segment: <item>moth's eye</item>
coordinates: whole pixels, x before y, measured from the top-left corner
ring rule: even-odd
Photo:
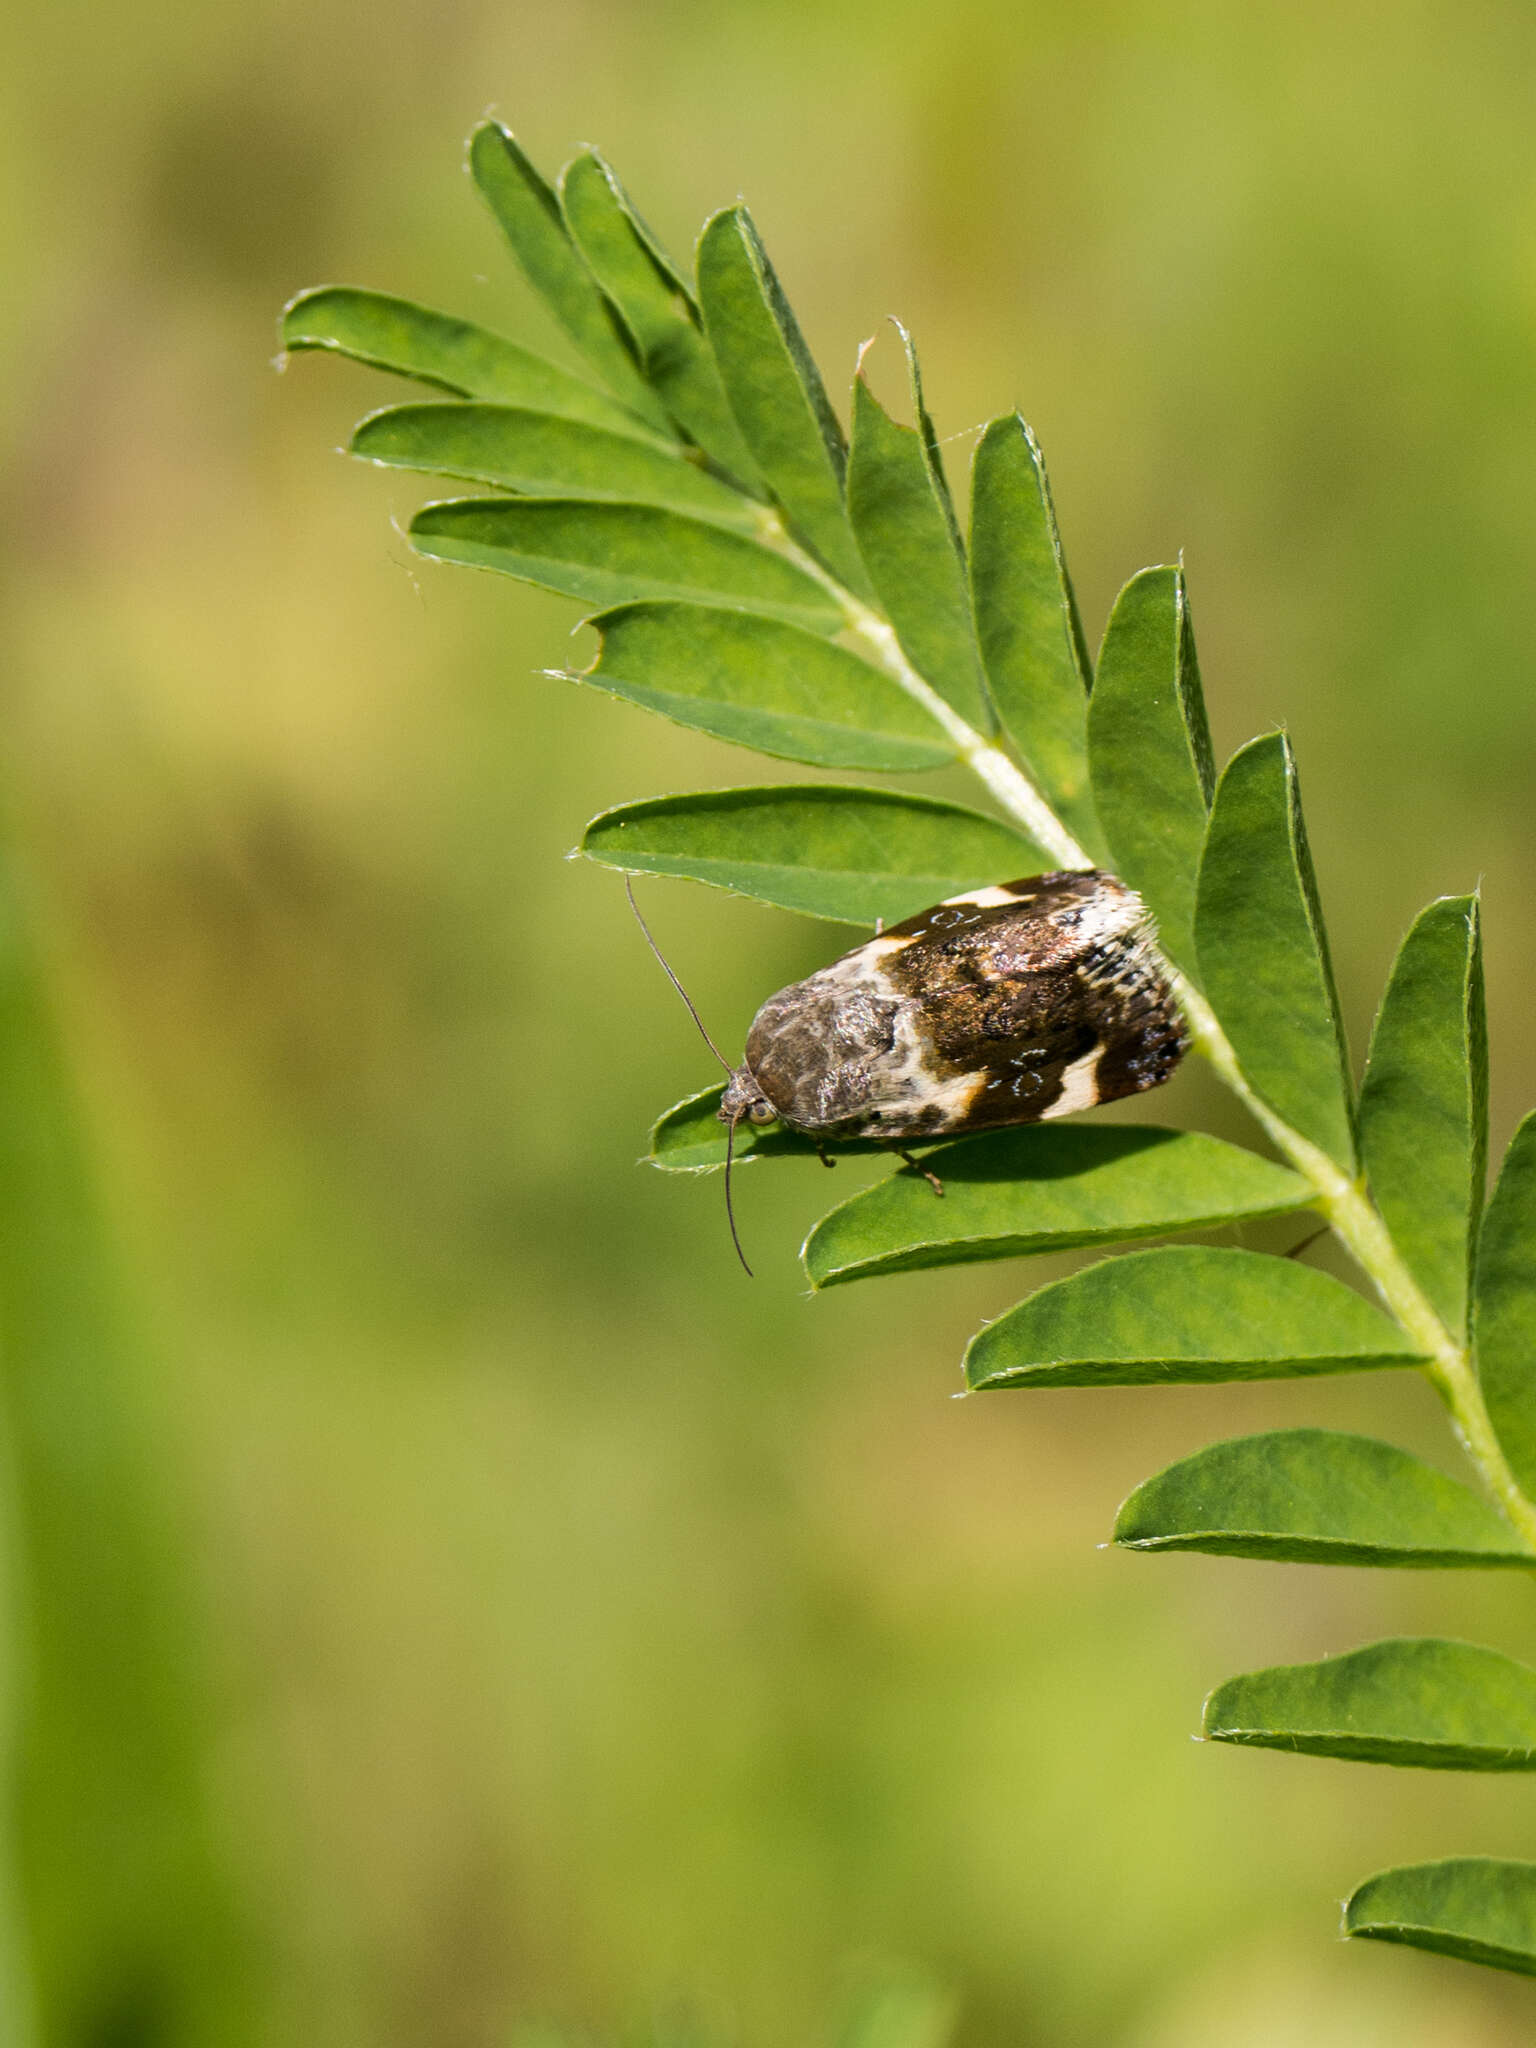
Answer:
[[[758,1100],[751,1105],[748,1111],[749,1121],[754,1124],[763,1125],[777,1120],[777,1113],[771,1103],[765,1100]]]

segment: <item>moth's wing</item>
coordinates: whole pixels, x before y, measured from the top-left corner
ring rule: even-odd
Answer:
[[[1168,1077],[1185,1048],[1181,1026],[1160,976],[1134,939],[1112,952],[1083,942],[1070,930],[1052,932],[1025,906],[1012,915],[1004,906],[989,906],[988,915],[963,927],[923,931],[890,961],[889,974],[917,1003],[911,1038],[920,1049],[928,1101],[912,1105],[917,1120],[906,1129],[963,1133],[1061,1116],[1147,1088]]]

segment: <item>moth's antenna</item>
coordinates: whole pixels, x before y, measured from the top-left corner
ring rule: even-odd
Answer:
[[[639,908],[634,895],[631,877],[626,873],[624,883],[630,906],[646,942],[684,1003],[706,1045],[728,1077],[733,1077],[735,1070],[719,1051],[707,1030],[695,1006],[657,944]],[[729,1210],[729,1193],[727,1193],[727,1204]]]
[[[724,1181],[726,1212],[731,1236],[739,1260],[748,1277],[754,1277],[753,1272],[745,1256],[735,1222],[731,1192],[731,1181],[734,1153],[734,1138],[736,1126],[740,1119],[739,1113],[727,1121],[727,1149]]]
[[[734,1070],[715,1046],[695,1006],[657,944],[636,902],[630,876],[625,874],[624,883],[630,906],[646,942],[684,1003],[706,1045],[729,1078],[734,1078]],[[755,1277],[743,1250],[735,1219],[732,1198],[732,1175],[735,1131],[741,1112],[727,1120],[727,1147],[724,1181],[725,1203],[729,1230],[737,1256],[748,1277]]]

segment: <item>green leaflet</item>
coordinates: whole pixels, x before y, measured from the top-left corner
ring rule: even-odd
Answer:
[[[730,605],[834,633],[842,620],[817,584],[791,563],[738,534],[655,507],[606,504],[575,500],[514,501],[490,499],[449,501],[425,506],[408,529],[413,547],[427,557],[489,569],[604,607],[640,599],[678,599]]]
[[[1396,1868],[1378,1875],[1360,1886],[1345,1905],[1343,1931],[1347,1936],[1383,1940],[1523,1974],[1536,1975],[1536,1864],[1483,1857],[1470,1857]]]
[[[759,488],[757,467],[740,433],[703,333],[689,287],[637,215],[611,169],[594,150],[576,157],[561,176],[560,200],[569,233],[606,296],[617,307],[636,344],[647,376],[674,418],[713,460],[750,488]]]
[[[1178,567],[1141,570],[1120,592],[1105,632],[1087,713],[1094,799],[1117,872],[1141,894],[1156,917],[1162,947],[1185,972],[1196,973],[1194,922],[1196,884],[1215,775],[1184,580]]]
[[[1304,828],[1294,763],[1286,736],[1277,732],[1254,740],[1232,757],[1218,786],[1199,874],[1194,931],[1205,989],[1250,1081],[1275,1112],[1353,1176],[1355,1164],[1349,1071],[1330,960]]]
[[[591,821],[580,846],[588,857],[628,872],[681,875],[817,917],[864,925],[895,922],[969,888],[1027,873],[1040,854],[1010,828],[971,810],[931,799],[868,788],[809,785],[707,791],[620,806]]]
[[[758,510],[731,487],[687,458],[677,444],[641,441],[538,412],[487,404],[421,404],[392,408],[367,416],[356,429],[348,452],[375,463],[496,485],[529,495],[655,506],[755,533]]]
[[[1454,1336],[1464,1335],[1468,1311],[1470,1258],[1483,1206],[1487,1159],[1487,1044],[1478,899],[1467,896],[1438,899],[1421,914],[1401,946],[1373,1032],[1359,1108],[1361,1151],[1375,1201],[1405,1262]]]
[[[989,733],[995,723],[984,685],[971,616],[963,553],[917,388],[916,361],[908,344],[919,427],[905,427],[892,420],[871,393],[862,374],[855,377],[852,438],[847,481],[849,516],[872,583],[909,659],[935,691],[976,728]]]
[[[558,322],[628,407],[669,437],[676,437],[667,413],[644,380],[615,315],[569,237],[555,192],[531,163],[507,128],[488,121],[470,138],[469,161],[472,176],[500,226],[522,270]]]
[[[1022,416],[1013,412],[990,423],[973,459],[970,535],[970,585],[977,638],[992,699],[1003,727],[1035,780],[1077,838],[1090,848],[1101,838],[1089,780],[1086,724],[1091,672],[1040,448]]]
[[[1495,1651],[1473,1644],[1434,1638],[1394,1638],[1315,1663],[1278,1667],[1236,1677],[1214,1690],[1204,1706],[1203,1732],[1210,1740],[1393,1765],[1464,1770],[1526,1770],[1536,1768],[1536,1672]]]
[[[1477,1245],[1473,1321],[1474,1358],[1486,1405],[1506,1456],[1524,1492],[1536,1491],[1536,1114],[1529,1114],[1514,1134],[1483,1220]]]
[[[698,294],[709,342],[736,422],[759,467],[797,535],[847,587],[864,597],[869,594],[868,579],[846,515],[843,492],[846,457],[844,438],[817,369],[746,208],[739,205],[715,215],[702,232],[697,253]]]
[[[953,759],[954,750],[931,720],[892,679],[829,641],[790,625],[719,608],[681,603],[649,603],[612,610],[590,621],[602,635],[599,656],[578,679],[725,740],[775,756],[827,767],[900,770],[935,768]]]
[[[1536,1566],[1536,1559],[1492,1507],[1466,1487],[1392,1445],[1347,1433],[1305,1428],[1250,1436],[1209,1446],[1142,1483],[1121,1506],[1113,1532],[1116,1544],[1140,1551],[1185,1550],[1287,1562],[1408,1567]]]
[[[1052,1251],[1212,1227],[1243,1217],[1279,1214],[1305,1206],[1313,1192],[1298,1176],[1238,1147],[1202,1134],[1142,1125],[1061,1124],[1036,1125],[958,1141],[929,1155],[928,1164],[944,1183],[944,1198],[939,1200],[925,1181],[905,1170],[850,1199],[815,1226],[802,1253],[813,1284],[820,1288],[880,1273]]]
[[[1045,1287],[977,1334],[965,1357],[970,1387],[1123,1385],[1236,1380],[1309,1375],[1423,1362],[1389,1320],[1340,1281],[1289,1260],[1230,1247],[1161,1247],[1094,1265]]]
[[[659,1118],[650,1132],[648,1163],[665,1171],[691,1173],[723,1166],[726,1156],[726,1132],[716,1113],[725,1089],[717,1085],[680,1101]],[[742,1120],[737,1127],[734,1142],[734,1158],[790,1156],[815,1160],[818,1151],[811,1139],[778,1123],[760,1128]],[[890,1147],[866,1140],[837,1142],[837,1153],[890,1153]],[[906,1148],[915,1152],[927,1149],[921,1140]]]
[[[389,372],[432,384],[457,396],[512,405],[600,428],[657,445],[666,445],[629,409],[553,363],[477,325],[383,294],[350,287],[323,287],[300,294],[285,309],[280,332],[287,350],[327,349]]]

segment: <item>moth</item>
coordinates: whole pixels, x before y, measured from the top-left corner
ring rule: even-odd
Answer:
[[[732,1141],[738,1123],[780,1123],[811,1138],[829,1165],[826,1144],[855,1138],[887,1144],[921,1172],[904,1147],[913,1141],[982,1132],[1062,1116],[1157,1086],[1170,1077],[1188,1047],[1185,1028],[1155,946],[1152,919],[1138,895],[1110,872],[1091,870],[1051,872],[961,893],[879,933],[812,975],[772,995],[759,1009],[747,1036],[744,1061],[734,1069],[715,1051],[729,1078],[718,1111]]]

